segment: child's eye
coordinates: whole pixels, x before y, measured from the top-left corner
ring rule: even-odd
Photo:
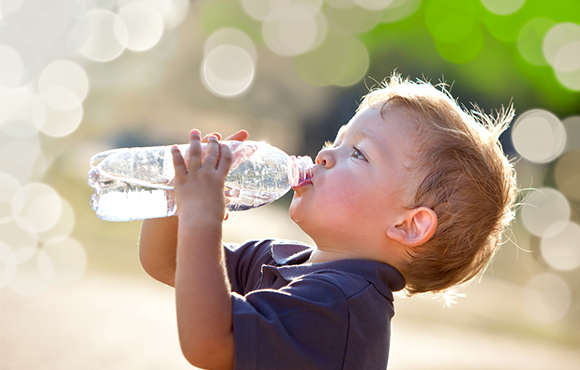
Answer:
[[[355,147],[354,146],[354,150],[351,156],[354,158],[359,159],[366,161],[367,161],[367,159],[363,152],[357,148]]]

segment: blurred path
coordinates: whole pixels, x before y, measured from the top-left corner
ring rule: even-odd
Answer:
[[[67,287],[53,287],[40,296],[28,298],[18,296],[6,287],[0,291],[0,369],[5,370],[137,370],[194,369],[182,358],[177,339],[172,289],[157,283],[145,276],[128,276],[89,272],[77,284]],[[469,322],[472,309],[469,302],[457,305],[453,310],[444,310],[429,300],[412,298],[400,302],[394,323],[390,370],[416,369],[513,370],[578,369],[580,353],[570,348],[521,338],[446,322]],[[446,311],[449,319],[442,320],[438,313]]]

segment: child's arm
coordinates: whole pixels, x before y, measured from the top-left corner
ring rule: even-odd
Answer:
[[[174,286],[175,278],[176,253],[177,239],[178,217],[174,217],[147,219],[142,222],[141,231],[139,242],[139,256],[141,264],[145,271],[151,276],[157,280],[170,286]]]
[[[175,171],[174,190],[177,207],[178,221],[175,275],[176,306],[179,337],[183,353],[189,362],[196,366],[206,369],[232,369],[234,358],[234,340],[232,324],[232,304],[222,245],[222,224],[225,214],[224,183],[233,157],[227,145],[219,144],[216,136],[209,137],[204,159],[202,160],[199,130],[195,130],[191,132],[189,157],[184,160],[177,148],[172,149]],[[185,160],[190,164],[186,168]]]
[[[140,261],[145,271],[151,276],[157,280],[174,287],[175,279],[176,257],[178,217],[166,217],[168,218],[147,219],[142,222],[141,232],[139,242],[139,255]],[[241,130],[226,138],[225,140],[243,141],[248,138],[248,134],[245,130]],[[214,133],[218,138],[222,138],[220,134]],[[202,139],[202,142],[207,141],[207,137]]]

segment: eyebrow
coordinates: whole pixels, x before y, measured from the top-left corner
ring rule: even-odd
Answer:
[[[361,128],[357,133],[357,135],[361,136],[370,140],[374,142],[375,144],[380,145],[380,144],[375,136],[370,133],[368,129],[364,128]]]
[[[374,142],[375,144],[380,145],[380,142],[378,142],[375,136],[370,133],[368,129],[364,128],[357,130],[356,135],[361,137],[366,138]],[[345,130],[346,131],[348,124],[344,124],[346,125],[341,126],[337,134],[336,139],[337,140],[343,137],[344,135]]]

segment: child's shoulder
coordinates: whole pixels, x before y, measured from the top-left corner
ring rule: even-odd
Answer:
[[[393,296],[392,292],[400,290],[404,288],[405,284],[403,277],[398,271],[391,266],[377,261],[357,260],[340,260],[321,263],[312,265],[310,273],[301,278],[318,280],[337,287],[347,299],[366,294],[370,296],[382,295],[389,300],[393,301]]]
[[[388,279],[388,280],[381,278],[380,274],[370,273],[365,269],[357,269],[350,266],[345,270],[338,269],[332,270],[322,271],[318,274],[320,278],[339,286],[343,291],[346,297],[349,298],[353,297],[367,291],[377,292],[388,297],[390,299],[392,299],[392,290],[391,285],[398,282]]]

